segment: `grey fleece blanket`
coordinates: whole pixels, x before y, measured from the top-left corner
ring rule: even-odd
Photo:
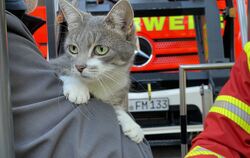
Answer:
[[[39,51],[35,45],[32,36],[22,22],[11,14],[6,12],[8,28],[9,53],[10,59],[11,96],[13,108],[14,122],[15,148],[16,158],[152,158],[151,150],[146,141],[140,144],[136,144],[123,135],[116,119],[116,116],[112,107],[92,98],[87,105],[76,106],[65,99],[62,93],[62,84],[55,75],[53,71],[45,60],[40,56]]]

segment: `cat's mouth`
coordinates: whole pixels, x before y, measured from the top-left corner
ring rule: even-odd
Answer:
[[[90,70],[87,68],[82,71],[75,70],[77,69],[74,67],[73,72],[77,75],[81,77],[82,79],[87,80],[92,80],[96,79],[98,75],[98,71],[94,70]]]

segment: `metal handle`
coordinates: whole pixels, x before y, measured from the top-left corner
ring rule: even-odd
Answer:
[[[238,11],[240,24],[241,35],[242,41],[242,45],[243,49],[248,40],[248,29],[247,31],[248,25],[247,16],[246,16],[247,14],[245,6],[245,0],[237,0],[238,7]]]
[[[57,6],[55,5],[58,4],[58,0],[45,0],[46,8],[47,21],[48,39],[48,52],[47,58],[49,59],[56,58],[58,56],[57,51],[57,44],[56,29],[56,25],[55,21],[56,17],[55,11]]]
[[[216,63],[212,64],[204,64],[186,65],[180,65],[179,70],[179,77],[180,95],[180,113],[181,137],[181,157],[184,158],[188,151],[187,136],[187,113],[186,96],[186,92],[185,94],[186,88],[186,71],[189,70],[202,70],[221,69],[230,69],[233,65],[235,63]]]

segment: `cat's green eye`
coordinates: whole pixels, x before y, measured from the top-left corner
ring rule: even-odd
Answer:
[[[69,52],[72,54],[78,54],[78,47],[75,45],[72,44],[68,46]]]
[[[102,56],[108,53],[109,49],[108,47],[100,45],[99,45],[95,47],[94,52],[96,55]]]

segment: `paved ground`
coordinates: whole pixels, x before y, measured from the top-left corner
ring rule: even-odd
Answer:
[[[164,147],[152,147],[152,151],[154,156],[154,158],[180,158],[181,156],[180,146],[168,146]]]

